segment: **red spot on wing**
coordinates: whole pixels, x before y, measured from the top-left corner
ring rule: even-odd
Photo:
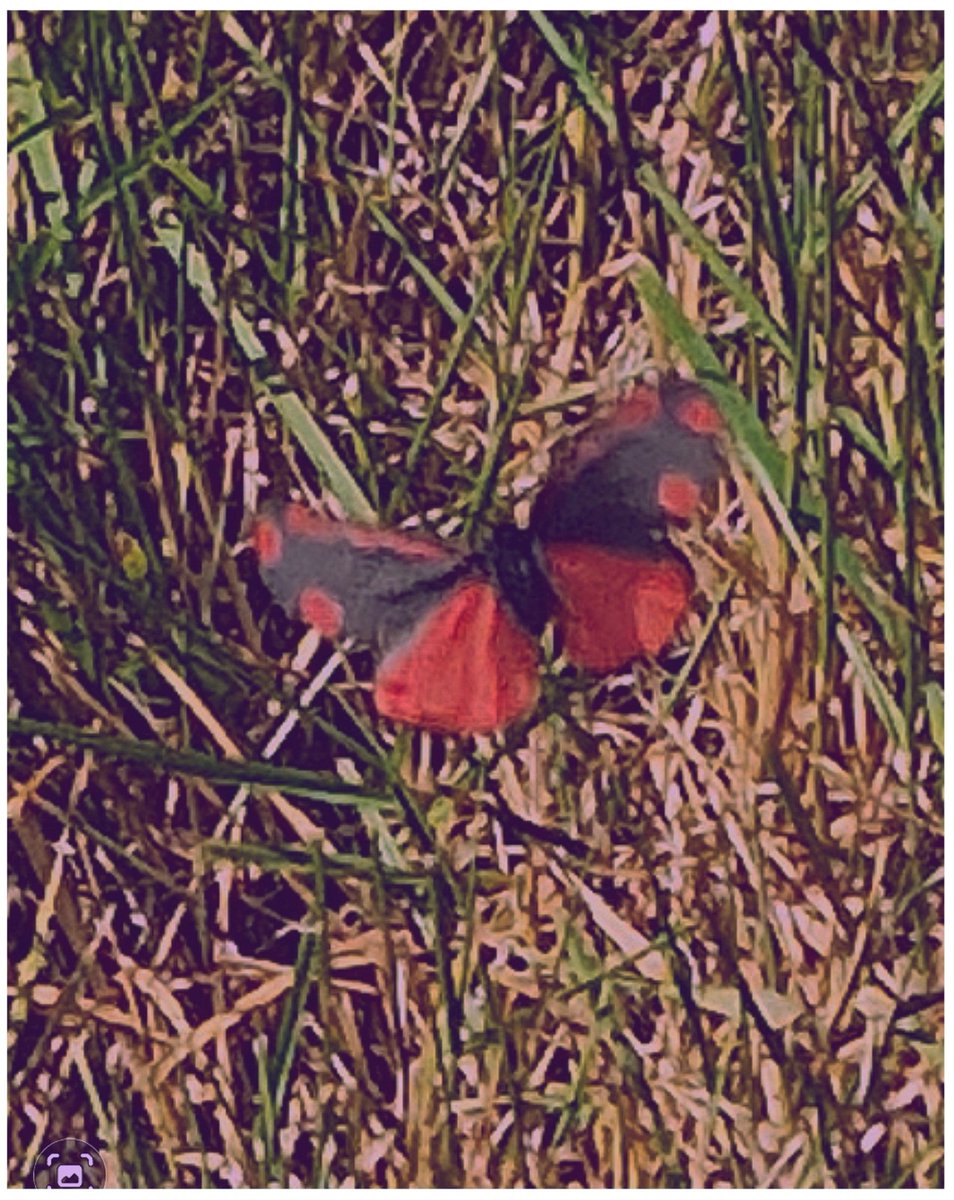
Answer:
[[[450,557],[449,552],[439,545],[425,538],[388,530],[380,530],[330,519],[296,504],[289,504],[284,511],[285,528],[289,534],[316,538],[324,541],[342,539],[359,549],[389,549],[402,556],[427,559],[440,559]]]
[[[640,654],[656,655],[671,639],[688,606],[691,582],[687,569],[674,558],[653,559],[633,553],[582,544],[561,544],[547,547],[546,556],[560,604],[558,620],[564,635],[566,654],[575,664],[593,671],[611,671]]]
[[[679,404],[676,410],[676,419],[687,428],[700,435],[711,435],[720,433],[723,428],[722,417],[713,403],[704,393],[694,393]]]
[[[341,605],[321,589],[314,587],[305,587],[299,597],[299,610],[302,619],[329,637],[336,637],[341,633],[344,623],[344,613]]]
[[[574,447],[572,463],[574,470],[578,470],[604,455],[617,443],[622,435],[649,425],[660,416],[661,408],[660,396],[656,389],[643,384],[633,386],[621,399],[614,410],[607,417],[578,439]]]
[[[701,488],[691,477],[679,473],[671,472],[660,474],[658,489],[658,500],[661,507],[671,515],[682,518],[688,518],[697,510],[701,497]]]
[[[615,429],[633,429],[648,425],[659,416],[661,409],[660,395],[656,389],[646,384],[636,384],[624,395],[615,410],[608,419],[608,425]]]
[[[448,733],[487,733],[498,729],[532,709],[538,693],[536,650],[531,637],[518,625],[493,587],[485,581],[470,581],[455,589],[425,617],[406,642],[396,648],[380,663],[375,682],[375,702],[380,713],[392,719]]]
[[[261,563],[265,566],[270,567],[275,565],[279,562],[282,552],[282,537],[280,529],[270,520],[260,516],[255,522],[252,528],[251,541]]]

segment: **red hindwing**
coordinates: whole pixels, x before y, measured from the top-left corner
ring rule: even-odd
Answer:
[[[558,621],[564,635],[567,658],[587,670],[610,672],[640,654],[657,655],[671,639],[688,607],[692,584],[687,569],[673,557],[654,558],[631,552],[584,544],[560,544],[548,546],[545,552],[559,602]]]
[[[536,644],[519,626],[494,588],[484,580],[471,580],[457,587],[427,614],[405,642],[393,649],[380,663],[375,680],[375,700],[378,710],[386,717],[445,732],[492,732],[529,711],[536,701],[538,689]]]

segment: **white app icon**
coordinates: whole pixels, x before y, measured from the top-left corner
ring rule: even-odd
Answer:
[[[104,1160],[95,1147],[80,1139],[64,1138],[47,1145],[35,1161],[33,1176],[34,1187],[42,1189],[78,1189],[101,1188],[106,1185],[106,1168]]]
[[[59,1163],[56,1167],[56,1172],[57,1188],[83,1187],[83,1171],[81,1165],[75,1164]]]

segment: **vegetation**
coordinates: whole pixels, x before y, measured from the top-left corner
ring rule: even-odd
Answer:
[[[942,338],[942,16],[922,13],[130,13],[13,13],[9,76],[10,1179],[21,1182],[43,1145],[73,1135],[102,1147],[114,1184],[143,1185],[937,1186],[941,1182]],[[243,537],[264,496],[295,494],[332,512],[472,540],[502,515],[523,519],[554,452],[629,381],[672,370],[704,380],[731,430],[731,471],[704,520],[679,538],[700,586],[681,646],[604,681],[574,675],[545,638],[544,697],[533,719],[495,738],[449,739],[388,726],[373,715],[368,655],[330,646],[273,610]]]

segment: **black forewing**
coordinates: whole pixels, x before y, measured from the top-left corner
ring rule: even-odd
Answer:
[[[613,416],[588,435],[588,454],[579,459],[570,458],[554,475],[537,500],[531,519],[531,531],[544,543],[585,543],[647,551],[663,544],[668,516],[660,502],[660,480],[667,474],[685,476],[702,488],[716,479],[721,469],[717,439],[710,433],[697,433],[678,419],[679,404],[702,391],[696,384],[680,382],[662,388],[658,413],[644,425],[614,424]]]
[[[309,529],[301,530],[306,521],[288,516],[289,510],[270,512],[260,520],[271,523],[279,533],[277,557],[261,554],[261,575],[277,600],[291,616],[299,616],[301,596],[308,589],[316,589],[342,607],[343,623],[341,635],[372,645],[384,653],[404,639],[454,585],[473,572],[469,559],[449,551],[436,551],[411,537],[391,533],[387,534],[342,523],[312,521]]]

